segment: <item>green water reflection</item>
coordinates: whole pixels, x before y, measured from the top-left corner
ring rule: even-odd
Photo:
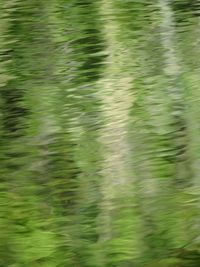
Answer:
[[[178,0],[48,0],[0,0],[0,208],[0,267],[195,267],[200,267],[200,241],[199,237],[200,215],[200,32],[200,1]]]

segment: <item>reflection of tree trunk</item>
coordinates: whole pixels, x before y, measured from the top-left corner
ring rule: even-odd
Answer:
[[[162,40],[162,44],[165,51],[165,56],[164,54],[165,60],[165,72],[172,80],[172,77],[176,78],[179,74],[180,70],[177,58],[174,44],[175,30],[173,15],[170,5],[169,1],[165,0],[160,0],[160,6],[162,18],[161,27],[162,32],[161,34]]]
[[[106,65],[103,78],[99,82],[99,93],[102,103],[102,113],[104,121],[104,125],[100,132],[100,140],[103,145],[104,153],[103,169],[102,171],[104,178],[102,185],[102,193],[103,197],[102,204],[102,218],[103,224],[101,230],[101,238],[102,242],[108,242],[116,238],[120,239],[119,243],[123,241],[127,251],[131,245],[125,242],[130,242],[135,238],[131,228],[130,233],[127,233],[121,225],[121,229],[116,226],[119,222],[114,219],[119,218],[122,210],[128,213],[131,205],[130,199],[132,194],[132,184],[129,165],[130,155],[127,132],[130,108],[132,104],[132,96],[130,92],[132,78],[127,71],[128,59],[128,53],[127,48],[123,46],[123,43],[119,42],[118,37],[120,29],[117,24],[116,19],[112,13],[113,11],[112,2],[107,0],[102,0],[101,9],[102,18],[105,20],[104,22],[103,32],[105,39],[107,56],[105,64]],[[134,224],[133,219],[130,215],[127,222],[123,222],[124,227]],[[120,251],[116,252],[114,253],[120,253]]]
[[[161,44],[163,48],[164,63],[164,67],[163,71],[167,82],[167,92],[169,97],[170,127],[171,131],[168,136],[172,149],[171,164],[175,167],[172,174],[172,177],[167,180],[167,192],[165,201],[166,215],[168,211],[172,216],[171,227],[169,218],[169,231],[171,234],[171,238],[170,243],[173,245],[180,246],[185,243],[188,238],[188,222],[186,218],[184,218],[185,206],[183,208],[184,201],[182,198],[181,191],[177,191],[177,187],[186,188],[191,183],[188,150],[188,137],[186,120],[185,115],[185,91],[182,83],[180,83],[181,79],[182,71],[180,68],[180,62],[177,55],[176,31],[175,27],[174,16],[170,0],[159,0],[162,21],[161,22]],[[163,189],[166,193],[166,188]]]
[[[177,182],[181,184],[188,183],[189,175],[189,170],[187,152],[187,137],[185,115],[184,93],[184,89],[182,84],[180,84],[181,72],[178,58],[177,58],[175,38],[176,32],[174,22],[174,18],[172,9],[170,5],[170,1],[160,0],[160,8],[162,17],[161,30],[161,41],[164,51],[164,73],[166,76],[168,84],[168,92],[171,103],[170,106],[172,118],[172,125],[174,129],[173,139],[172,139],[175,152],[176,172],[176,178]]]

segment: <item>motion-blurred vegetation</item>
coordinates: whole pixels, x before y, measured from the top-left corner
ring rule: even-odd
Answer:
[[[0,267],[200,267],[200,56],[200,0],[39,0],[0,0],[0,206]]]

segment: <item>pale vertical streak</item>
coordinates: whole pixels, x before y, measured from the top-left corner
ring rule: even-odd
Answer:
[[[171,102],[172,106],[171,115],[176,117],[177,123],[186,123],[185,114],[183,114],[184,110],[184,88],[177,84],[179,78],[182,72],[181,66],[181,62],[177,56],[176,47],[176,27],[174,19],[174,14],[173,10],[171,6],[171,0],[161,0],[159,1],[162,19],[161,28],[162,33],[161,36],[162,45],[164,49],[165,65],[164,72],[168,78],[171,83],[168,88],[169,98]],[[180,195],[178,203],[175,199],[174,206],[169,208],[174,211],[177,217],[176,221],[177,225],[173,227],[175,227],[176,234],[175,239],[175,244],[181,244],[186,241],[191,233],[189,228],[188,230],[188,226],[191,223],[187,221],[187,217],[184,218],[184,214],[186,211],[186,207],[184,199],[182,200]],[[177,156],[176,169],[176,178],[178,177],[183,180],[189,178],[188,173],[191,169],[188,169],[188,163],[187,130],[182,130],[179,124],[177,131],[175,142],[180,145],[185,146],[186,151],[179,156],[179,159]],[[172,191],[177,195],[180,193],[177,191]],[[173,198],[177,199],[178,198],[172,195]]]
[[[181,73],[180,65],[180,61],[178,58],[176,50],[176,33],[173,10],[170,5],[170,0],[160,0],[160,7],[162,19],[161,28],[162,31],[161,36],[162,45],[164,49],[164,59],[165,57],[164,72],[168,79],[169,85],[167,91],[169,95],[169,99],[171,103],[171,113],[173,121],[177,123],[177,127],[176,136],[174,141],[180,146],[178,147],[184,147],[185,151],[176,151],[180,154],[177,158],[176,167],[176,176],[183,181],[187,179],[188,171],[189,171],[186,166],[186,162],[188,164],[187,134],[186,130],[182,130],[185,125],[186,121],[184,111],[185,111],[184,94],[184,88],[178,83]]]
[[[128,197],[131,187],[131,182],[129,170],[129,145],[127,139],[127,132],[129,117],[129,113],[132,103],[132,96],[130,92],[132,78],[127,68],[129,59],[127,49],[119,39],[120,32],[117,18],[113,13],[112,1],[106,0],[101,0],[100,11],[102,19],[103,36],[104,36],[107,49],[106,50],[107,57],[106,59],[104,72],[102,78],[99,82],[99,96],[102,102],[102,113],[104,120],[104,124],[100,132],[100,140],[103,145],[103,151],[104,157],[102,165],[102,172],[104,179],[102,183],[102,193],[103,197],[102,206],[103,219],[104,223],[102,240],[106,240],[112,238],[112,213],[116,208],[112,201],[119,198]]]
[[[170,78],[174,77],[176,78],[180,73],[180,68],[175,49],[174,39],[176,34],[175,29],[174,23],[173,12],[170,6],[170,2],[167,0],[160,0],[159,3],[162,17],[161,28],[161,38],[163,47],[165,51],[164,55],[165,57],[165,67],[164,72],[165,70],[166,75],[170,76]]]

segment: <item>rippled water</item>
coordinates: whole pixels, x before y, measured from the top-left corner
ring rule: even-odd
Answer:
[[[0,267],[144,267],[179,267],[196,267],[200,265],[199,215],[200,195],[200,56],[200,0],[139,0],[52,0],[48,1],[0,0],[0,180]]]

